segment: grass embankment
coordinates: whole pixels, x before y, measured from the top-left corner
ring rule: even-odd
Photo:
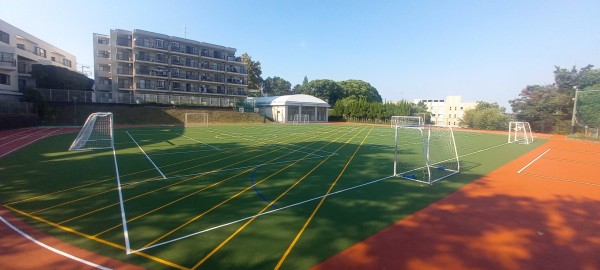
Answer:
[[[43,124],[48,125],[82,125],[85,121],[88,115],[94,112],[112,112],[114,115],[115,124],[151,125],[182,125],[185,120],[185,113],[208,113],[209,123],[226,123],[230,124],[237,123],[263,123],[263,117],[255,113],[241,113],[230,108],[192,108],[170,107],[162,107],[131,105],[87,104],[77,104],[76,108],[71,104],[58,104],[54,105],[50,105]]]

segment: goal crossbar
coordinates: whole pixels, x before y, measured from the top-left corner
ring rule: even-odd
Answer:
[[[393,128],[400,126],[400,127],[405,126],[419,126],[424,125],[424,122],[422,117],[418,116],[391,116],[390,121],[390,127]]]

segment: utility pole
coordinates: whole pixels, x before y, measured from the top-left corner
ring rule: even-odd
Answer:
[[[575,130],[576,115],[577,105],[578,91],[577,86],[573,86],[573,88],[575,91],[574,104],[572,114],[572,118],[570,130],[570,134],[574,134]]]

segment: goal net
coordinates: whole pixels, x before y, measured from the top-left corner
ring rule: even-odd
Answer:
[[[107,149],[111,149],[114,147],[113,130],[113,114],[110,112],[97,112],[89,115],[82,128],[68,150],[84,150]]]
[[[508,143],[529,144],[533,142],[533,138],[530,125],[528,122],[514,122],[514,121],[509,123],[508,138]]]
[[[391,129],[392,128],[403,126],[419,126],[424,125],[424,122],[422,117],[418,116],[392,116],[390,120],[391,125]]]
[[[185,124],[184,122],[185,127],[200,126],[208,126],[208,113],[186,113],[185,116]]]
[[[295,114],[292,123],[295,125],[304,124],[308,124],[309,122],[309,115],[307,114]]]
[[[431,184],[460,172],[460,165],[453,131],[451,127],[425,125],[423,126],[399,126],[395,128],[394,169],[394,176],[419,182]]]

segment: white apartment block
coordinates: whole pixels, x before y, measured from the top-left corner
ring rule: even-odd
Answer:
[[[476,107],[476,102],[462,103],[462,96],[447,96],[446,99],[414,99],[414,103],[423,102],[428,107],[428,111],[431,115],[431,120],[432,124],[437,125],[443,126],[458,127],[463,116],[465,111]]]
[[[18,101],[21,94],[18,90],[25,87],[36,88],[35,81],[31,77],[31,68],[33,64],[53,65],[66,68],[72,71],[77,71],[76,66],[76,58],[75,56],[48,43],[0,19],[0,100],[9,101]]]
[[[235,56],[236,49],[137,29],[130,31],[111,28],[110,35],[93,33],[95,88],[95,102],[116,103],[135,103],[150,102],[176,104],[192,104],[210,106],[233,107],[237,101],[245,100],[247,96],[247,68],[240,58]]]

